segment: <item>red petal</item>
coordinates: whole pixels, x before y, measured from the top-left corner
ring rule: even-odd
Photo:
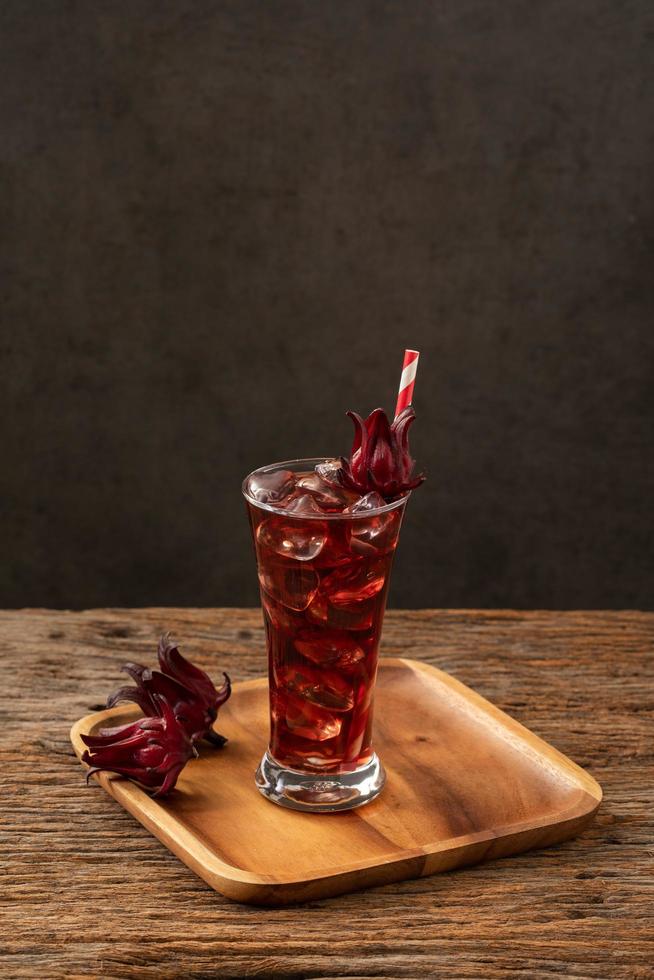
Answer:
[[[217,691],[216,705],[214,706],[217,708],[227,701],[231,695],[231,679],[227,673],[223,672],[223,675],[225,679],[225,683]]]
[[[346,415],[351,418],[355,427],[354,439],[351,451],[351,457],[354,456],[357,451],[359,451],[364,444],[367,438],[367,432],[365,423],[359,414],[349,410]]]
[[[390,480],[394,472],[396,463],[391,444],[391,432],[389,423],[385,413],[382,409],[375,409],[366,421],[369,437],[366,470],[373,472],[376,483],[385,484]]]
[[[366,459],[368,450],[368,433],[366,425],[362,419],[357,413],[349,411],[347,414],[352,420],[355,427],[355,432],[349,464],[349,468],[352,479],[357,484],[360,482],[361,474],[365,472]]]
[[[390,443],[390,426],[385,411],[381,408],[377,408],[371,412],[365,421],[365,428],[370,439],[381,439]]]
[[[170,770],[166,775],[162,785],[153,795],[155,797],[162,797],[166,795],[174,789],[178,778],[183,768],[183,764]]]
[[[141,726],[143,719],[139,719],[138,721],[130,723],[113,730],[108,733],[101,733],[97,735],[82,735],[81,737],[85,744],[90,747],[98,746],[99,747],[123,741],[129,741],[141,733]]]
[[[212,703],[215,697],[216,691],[215,687],[209,676],[204,671],[192,664],[182,656],[177,647],[170,639],[167,634],[161,638],[158,649],[158,659],[162,671],[176,679],[184,685],[203,697],[208,705]]]
[[[131,701],[137,704],[145,714],[151,714],[154,709],[151,699],[147,691],[140,687],[123,686],[116,691],[106,700],[107,707],[113,707],[121,701]]]

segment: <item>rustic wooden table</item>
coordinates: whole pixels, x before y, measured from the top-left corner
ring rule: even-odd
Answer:
[[[69,725],[116,686],[124,659],[152,660],[158,633],[171,628],[185,653],[213,672],[227,668],[235,681],[264,673],[264,640],[259,610],[154,610],[34,611],[0,612],[0,646],[4,684],[0,778],[3,853],[0,898],[0,975],[4,977],[242,977],[246,976],[351,977],[531,978],[557,976],[586,978],[653,977],[654,956],[654,772],[652,746],[654,613],[388,612],[383,641],[384,654],[420,658],[451,672],[588,769],[604,787],[605,799],[593,826],[579,838],[557,847],[455,872],[282,910],[235,905],[211,890],[93,783],[88,789],[68,739]]]

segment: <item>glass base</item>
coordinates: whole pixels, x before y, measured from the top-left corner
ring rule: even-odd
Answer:
[[[379,794],[384,785],[386,777],[382,764],[374,752],[371,761],[353,772],[337,774],[309,774],[282,767],[266,752],[258,768],[255,779],[259,791],[268,799],[284,807],[307,812],[332,812],[352,809],[368,803]]]

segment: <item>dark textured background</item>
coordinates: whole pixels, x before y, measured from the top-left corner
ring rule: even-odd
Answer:
[[[398,555],[391,603],[404,606],[653,607],[653,329],[654,18],[650,1],[505,0],[221,2],[83,2],[4,0],[0,8],[1,427],[0,605],[250,604],[256,601],[254,568],[239,485],[249,468],[275,459],[344,451],[351,441],[345,408],[392,407],[404,345],[421,348],[413,447],[430,480],[413,498]]]

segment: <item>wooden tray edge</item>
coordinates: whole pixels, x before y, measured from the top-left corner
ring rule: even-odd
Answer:
[[[603,790],[593,776],[539,736],[523,725],[503,710],[451,675],[429,664],[407,658],[388,658],[384,664],[402,663],[417,672],[434,675],[465,703],[473,704],[493,722],[516,735],[519,741],[531,747],[535,754],[550,762],[569,777],[575,781],[596,801],[595,811],[603,800]]]
[[[528,744],[538,757],[547,759],[583,790],[583,797],[572,810],[561,814],[561,819],[543,825],[536,820],[513,824],[507,833],[480,833],[477,840],[456,838],[408,851],[396,852],[385,862],[382,857],[374,864],[365,861],[315,877],[291,878],[287,881],[246,871],[224,862],[198,838],[170,817],[162,807],[137,785],[107,773],[96,774],[93,778],[125,809],[192,870],[216,890],[230,899],[251,904],[279,906],[333,896],[354,890],[437,873],[561,842],[576,834],[591,821],[602,800],[602,789],[593,777],[567,757],[473,690],[438,668],[409,658],[383,658],[383,666],[405,666],[415,671],[434,675],[459,698],[486,714],[493,725],[509,730],[518,741]],[[85,748],[80,736],[107,718],[116,719],[117,713],[133,714],[133,705],[91,713],[76,721],[70,731],[71,742],[80,762]],[[267,684],[267,678],[263,677],[237,683],[240,688]],[[365,884],[357,881],[365,870]]]

